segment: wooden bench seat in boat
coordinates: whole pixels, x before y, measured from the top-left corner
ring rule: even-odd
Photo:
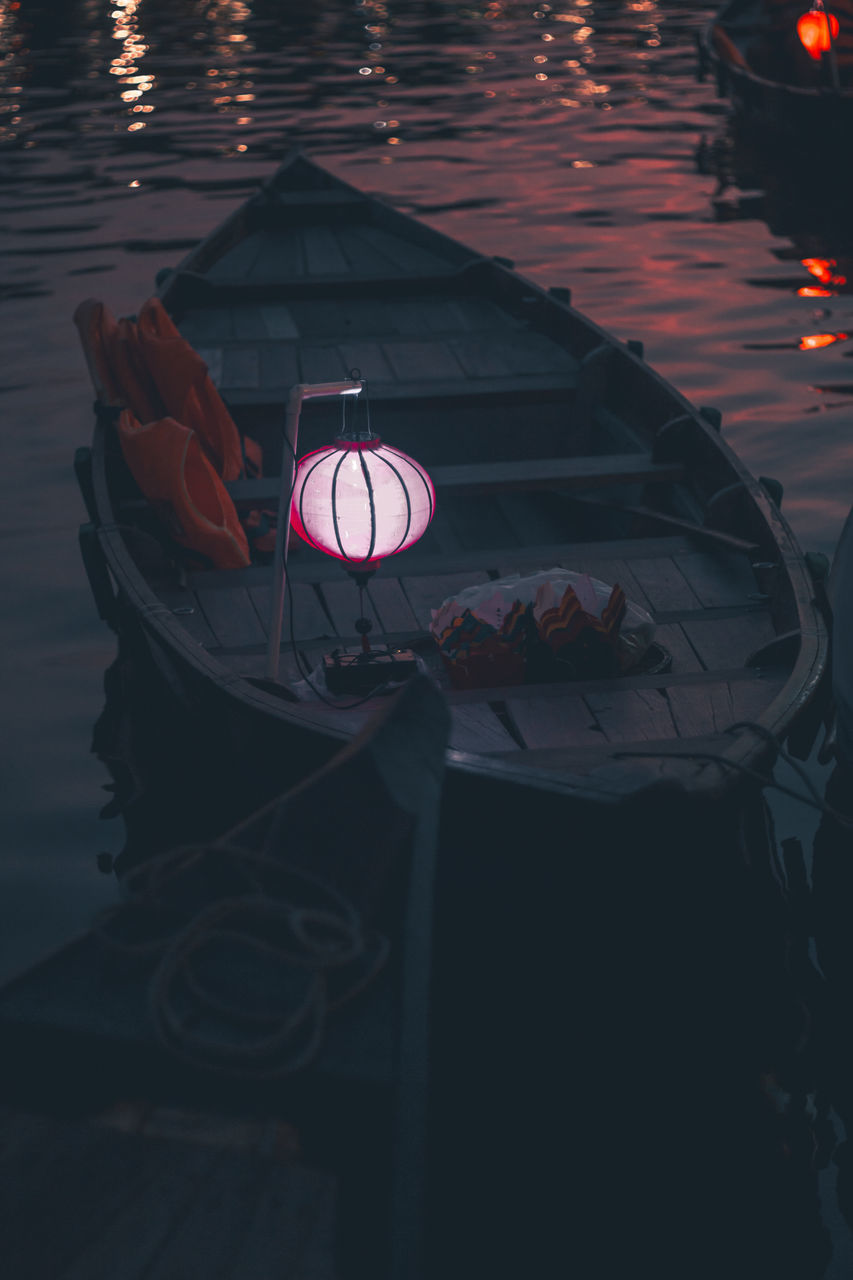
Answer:
[[[378,403],[404,400],[437,401],[448,399],[474,399],[483,396],[501,397],[525,394],[530,399],[550,397],[557,393],[573,394],[575,384],[569,372],[560,374],[538,373],[504,376],[494,375],[476,380],[460,375],[457,379],[434,378],[425,374],[421,381],[379,381],[371,387],[371,400]],[[293,380],[272,382],[267,386],[228,383],[223,377],[218,387],[231,408],[279,405],[283,403]],[[365,367],[354,361],[348,362],[323,348],[314,353],[307,353],[302,366],[301,381],[308,382],[338,380],[349,375],[350,369]],[[246,378],[256,378],[254,361]],[[209,351],[203,355],[210,366]]]
[[[450,489],[463,494],[485,493],[493,491],[584,488],[622,484],[677,482],[684,477],[684,468],[681,464],[655,463],[647,453],[583,457],[567,457],[504,461],[485,461],[473,464],[430,467],[430,474],[436,489]],[[237,507],[277,501],[281,483],[277,477],[234,481],[227,488]]]

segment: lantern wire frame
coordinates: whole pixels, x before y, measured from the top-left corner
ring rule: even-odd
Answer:
[[[379,561],[413,544],[423,533],[434,515],[435,493],[428,474],[416,460],[372,434],[359,433],[338,437],[333,445],[324,446],[308,454],[299,461],[291,520],[301,537],[312,546],[345,562],[351,572],[372,573]],[[369,524],[362,529],[350,525],[353,503],[369,517]],[[398,505],[401,493],[406,506]]]

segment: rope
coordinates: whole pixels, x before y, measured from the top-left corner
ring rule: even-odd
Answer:
[[[318,1051],[329,1014],[354,997],[381,971],[390,950],[387,939],[365,931],[359,914],[351,902],[324,881],[264,853],[230,845],[186,846],[161,854],[131,871],[125,881],[131,899],[100,914],[92,929],[102,946],[115,956],[153,968],[148,987],[148,1009],[159,1042],[188,1064],[249,1079],[277,1079],[305,1067]],[[265,1008],[260,1001],[265,993],[271,999]]]
[[[670,757],[718,764],[779,792],[815,810],[837,822],[842,828],[853,831],[853,820],[828,804],[818,791],[803,765],[784,748],[779,738],[764,726],[754,721],[739,721],[727,727],[725,732],[730,733],[745,729],[752,731],[772,745],[776,753],[797,775],[806,788],[808,796],[777,781],[773,776],[710,751],[680,751],[628,750],[613,753],[615,758],[653,758]]]

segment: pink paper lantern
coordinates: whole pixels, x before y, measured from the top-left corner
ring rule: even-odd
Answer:
[[[309,453],[298,463],[291,510],[292,527],[309,544],[352,565],[371,570],[379,560],[409,547],[422,536],[434,515],[435,491],[427,471],[410,456],[381,442],[376,436],[366,439],[339,437],[334,444]]]

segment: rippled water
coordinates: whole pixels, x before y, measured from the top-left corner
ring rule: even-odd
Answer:
[[[728,220],[752,207],[697,166],[697,147],[713,160],[724,150],[724,108],[710,84],[696,83],[693,38],[709,11],[689,5],[581,0],[541,7],[512,0],[467,6],[443,0],[328,0],[323,5],[237,0],[81,0],[51,3],[1,0],[0,13],[0,133],[6,180],[1,198],[7,245],[2,283],[14,357],[2,380],[18,392],[80,372],[70,335],[61,328],[75,299],[96,292],[120,309],[134,309],[160,265],[173,262],[297,142],[347,178],[484,251],[503,254],[543,284],[570,283],[577,305],[619,335],[643,338],[649,359],[693,399],[722,408],[728,436],[754,470],[775,474],[786,483],[788,512],[806,546],[829,549],[851,501],[853,462],[847,450],[851,341],[800,351],[801,338],[853,329],[850,301],[842,296],[798,297],[796,289],[816,283],[799,259],[810,255],[759,220]],[[51,343],[33,350],[32,336],[48,327]],[[59,441],[63,420],[43,413]]]
[[[121,843],[93,815],[103,771],[86,753],[111,639],[94,617],[74,539],[82,511],[70,470],[73,447],[89,440],[91,395],[69,316],[81,297],[99,295],[116,311],[136,311],[160,267],[173,264],[298,143],[341,176],[482,251],[503,255],[543,285],[571,285],[574,304],[622,338],[641,338],[649,360],[695,402],[721,408],[725,433],[755,473],[774,475],[786,485],[785,508],[805,548],[830,551],[852,500],[853,302],[846,292],[845,255],[850,256],[826,159],[802,165],[783,153],[761,174],[762,148],[746,165],[726,134],[725,105],[695,75],[694,38],[712,7],[639,0],[566,0],[550,5],[518,0],[322,0],[0,0],[0,214],[4,248],[0,279],[0,390],[7,458],[0,474],[7,730],[4,761],[11,828],[3,863],[5,973],[87,923],[93,906],[112,891],[94,872],[94,853]]]

